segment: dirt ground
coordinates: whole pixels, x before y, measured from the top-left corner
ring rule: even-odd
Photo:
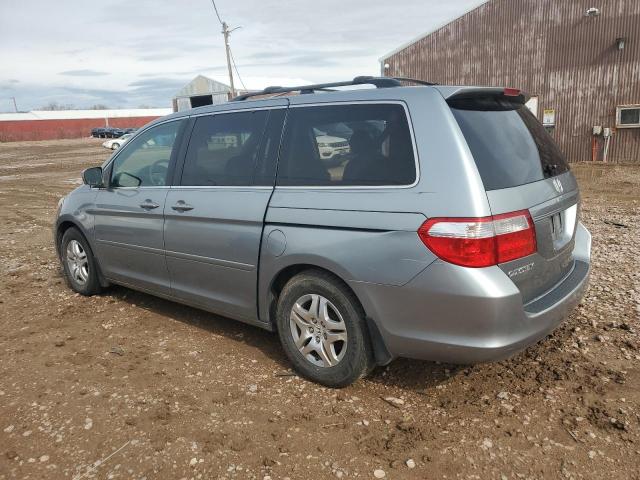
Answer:
[[[323,388],[292,375],[275,334],[117,286],[92,299],[76,295],[65,286],[54,251],[51,228],[58,199],[77,185],[82,168],[100,163],[110,154],[95,139],[0,144],[0,479],[208,479],[212,478],[263,479],[381,478],[396,479],[640,479],[640,167],[575,165],[584,197],[582,219],[593,234],[593,266],[591,288],[583,302],[554,334],[509,361],[466,367],[399,359],[349,388],[337,391]],[[399,399],[394,406],[384,398]]]

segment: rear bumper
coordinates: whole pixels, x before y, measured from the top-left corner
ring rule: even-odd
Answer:
[[[395,287],[352,282],[352,286],[363,303],[367,313],[376,323],[386,347],[392,357],[405,357],[465,364],[499,360],[510,356],[543,338],[558,326],[582,298],[589,284],[591,234],[579,223],[576,234],[576,242],[573,254],[574,265],[570,273],[546,293],[524,305],[519,290],[499,267],[472,269],[457,266],[437,260],[406,285]]]

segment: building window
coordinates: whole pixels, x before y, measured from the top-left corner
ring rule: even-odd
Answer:
[[[618,128],[640,128],[640,105],[627,105],[625,106],[618,106],[616,110],[616,124]]]

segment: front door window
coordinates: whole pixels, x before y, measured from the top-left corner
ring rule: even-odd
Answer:
[[[181,122],[175,121],[154,126],[128,142],[113,163],[110,186],[114,188],[123,187],[143,187],[164,186],[168,184],[168,171],[172,153]]]

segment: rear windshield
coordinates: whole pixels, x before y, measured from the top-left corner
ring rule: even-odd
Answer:
[[[564,156],[542,125],[524,105],[488,99],[481,101],[451,101],[450,105],[474,158],[486,190],[493,190],[513,187],[545,179],[567,172],[569,167]]]

